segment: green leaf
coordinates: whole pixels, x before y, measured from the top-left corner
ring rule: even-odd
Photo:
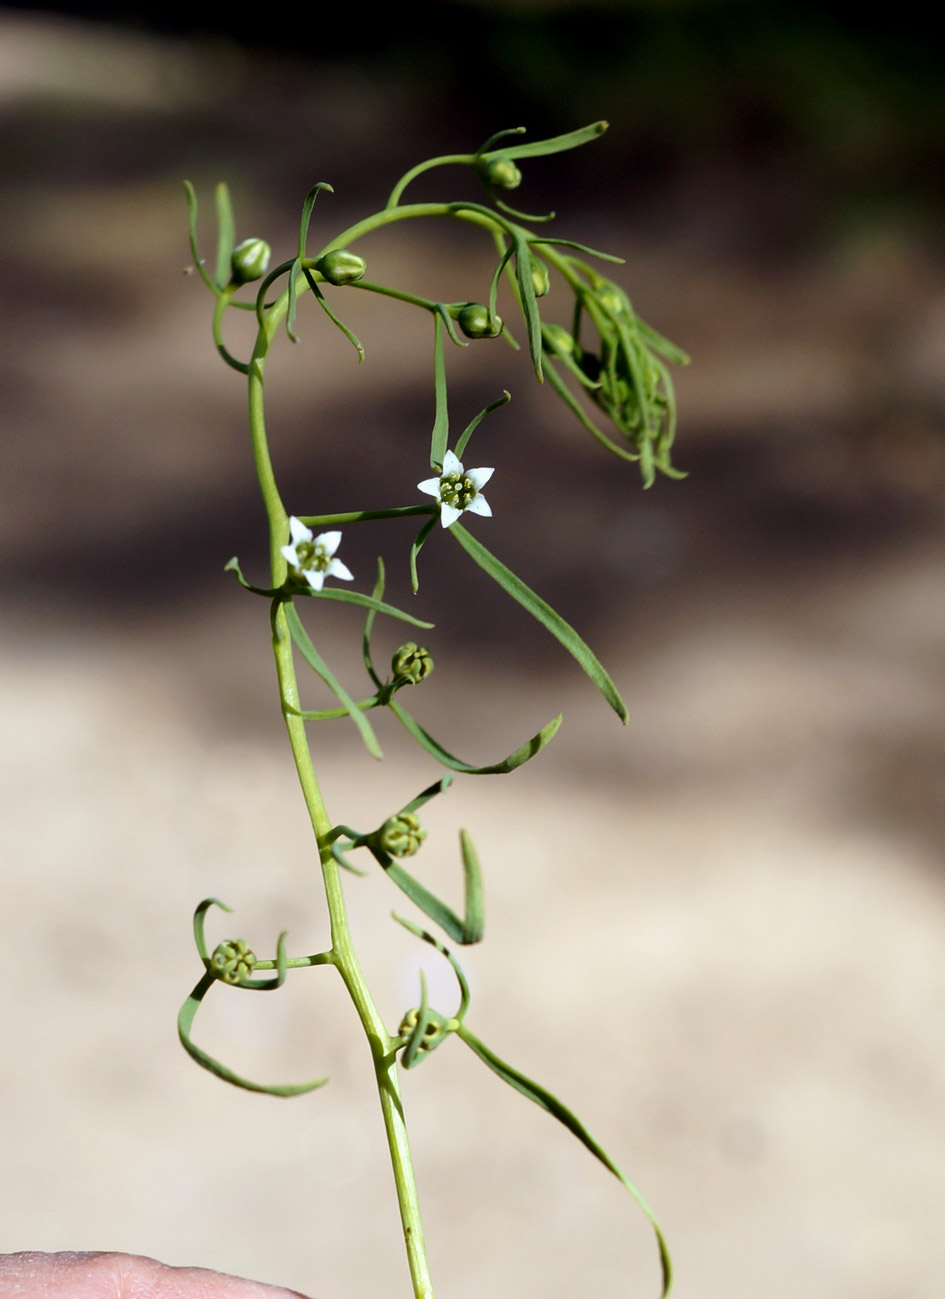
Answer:
[[[434,316],[435,335],[434,346],[435,421],[432,434],[430,464],[436,470],[441,470],[447,448],[449,430],[444,352],[442,331],[443,326],[439,311]]]
[[[394,699],[387,705],[408,732],[442,765],[454,771],[464,774],[506,774],[521,766],[545,747],[558,731],[563,717],[558,715],[533,737],[500,762],[478,767],[467,763],[448,752]]]
[[[503,395],[488,405],[469,423],[457,442],[454,450],[457,457],[461,460],[464,451],[473,432],[487,415],[510,401],[512,395],[507,391],[503,391]]]
[[[236,1073],[197,1046],[191,1039],[192,1026],[197,1010],[212,985],[218,981],[212,974],[206,974],[196,986],[181,1008],[178,1018],[178,1031],[181,1044],[194,1061],[223,1080],[245,1090],[282,1097],[290,1097],[314,1090],[329,1082],[327,1077],[300,1084],[268,1085],[256,1083]]]
[[[324,587],[320,592],[311,591],[311,597],[317,599],[324,599],[359,606],[423,629],[431,629],[435,624],[420,619],[394,606],[358,592]]]
[[[542,383],[542,350],[541,323],[532,276],[528,241],[524,232],[517,228],[513,228],[513,235],[515,246],[515,272],[519,290],[521,307],[526,324],[533,367],[538,381]]]
[[[319,193],[323,190],[333,193],[333,187],[325,182],[318,182],[309,190],[303,203],[302,215],[300,221],[297,258],[301,261],[306,256],[306,246],[310,221],[314,205]]]
[[[632,462],[637,461],[639,456],[616,443],[594,424],[578,401],[569,390],[551,363],[546,356],[546,371],[552,386],[584,426],[598,442],[620,458]]]
[[[409,567],[412,591],[416,594],[419,587],[419,581],[417,567],[417,560],[421,549],[433,529],[439,521],[439,513],[434,513],[422,526],[411,544],[409,555]]]
[[[572,149],[594,140],[608,129],[608,122],[598,121],[587,126],[565,134],[545,140],[499,148],[488,153],[483,152],[479,156],[487,158],[497,154],[514,159],[532,156],[544,156]]]
[[[216,284],[222,291],[231,279],[231,258],[235,243],[235,225],[228,187],[223,181],[216,186],[215,196],[218,233],[216,271]]]
[[[672,1264],[667,1244],[655,1215],[639,1191],[629,1180],[577,1116],[550,1092],[502,1060],[461,1023],[455,1031],[466,1044],[501,1080],[548,1112],[572,1133],[590,1153],[616,1177],[635,1200],[653,1227],[659,1250],[662,1275],[661,1299],[668,1295],[672,1281]]]
[[[415,905],[454,940],[462,945],[478,943],[483,936],[484,918],[483,885],[477,854],[466,831],[460,831],[460,840],[464,871],[465,897],[465,916],[462,920],[452,909],[423,885],[396,860],[374,850],[374,854],[390,878]]]
[[[353,331],[342,322],[329,305],[318,284],[307,267],[302,266],[303,273],[315,299],[333,323],[355,348],[358,353],[358,363],[361,364],[365,358],[365,349]]]
[[[316,673],[336,696],[354,722],[369,753],[377,759],[381,759],[382,755],[377,739],[365,714],[358,708],[357,704],[334,676],[315,648],[302,625],[292,604],[287,602],[284,606],[286,621],[293,641],[302,655]]]
[[[576,660],[623,722],[628,720],[627,709],[612,680],[597,658],[571,625],[566,621],[457,522],[447,529],[480,567],[539,622],[551,632]]]
[[[190,248],[195,268],[209,289],[218,297],[220,291],[215,282],[207,272],[199,252],[197,236],[198,203],[194,188],[190,181],[185,179],[184,183],[188,206],[188,227]]]
[[[468,1008],[470,997],[470,991],[467,979],[458,961],[438,938],[397,913],[391,912],[392,918],[398,923],[423,941],[431,945],[445,957],[450,964],[457,978],[460,990],[460,1003],[453,1017],[454,1021],[461,1022]]]
[[[572,248],[599,259],[618,264],[624,264],[626,259],[622,257],[594,249],[577,241],[547,237],[534,237],[529,241],[533,245],[545,244]]]
[[[298,343],[298,337],[294,328],[297,311],[297,284],[298,276],[301,271],[301,259],[295,258],[289,271],[288,282],[288,303],[285,321],[287,335],[293,343]]]
[[[385,586],[385,569],[382,557],[378,555],[377,564],[377,575],[371,599],[376,603],[370,607],[366,618],[362,639],[362,654],[365,667],[368,673],[378,690],[382,689],[382,683],[373,666],[370,644],[375,615],[377,611],[376,606],[384,592]]]

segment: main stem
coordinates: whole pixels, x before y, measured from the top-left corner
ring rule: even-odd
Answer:
[[[370,1047],[387,1138],[415,1299],[434,1299],[426,1256],[419,1203],[401,1098],[396,1057],[397,1043],[388,1033],[364,979],[352,941],[338,865],[331,854],[328,839],[331,826],[314,769],[303,719],[289,710],[301,710],[291,640],[282,604],[277,604],[272,617],[273,645],[283,714],[302,791],[319,848],[320,861],[330,920],[333,964],[338,969],[354,1005]],[[287,307],[285,294],[267,314],[265,329],[260,330],[249,369],[249,411],[254,457],[269,524],[270,555],[273,587],[280,587],[285,580],[287,568],[281,549],[288,537],[288,517],[276,485],[265,431],[263,383],[266,354]]]

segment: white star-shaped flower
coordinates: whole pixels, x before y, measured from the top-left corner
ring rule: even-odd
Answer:
[[[297,518],[293,516],[289,520],[291,544],[281,547],[281,552],[295,575],[305,580],[316,591],[322,590],[326,577],[334,577],[349,581],[354,577],[345,564],[333,556],[341,540],[341,531],[332,531],[313,536],[312,531]]]
[[[463,512],[468,511],[482,516],[491,517],[493,512],[480,491],[490,479],[494,472],[494,468],[479,468],[466,470],[453,451],[447,451],[444,457],[443,470],[439,477],[427,479],[417,485],[419,490],[436,498],[439,502],[442,527],[447,528],[457,521]]]

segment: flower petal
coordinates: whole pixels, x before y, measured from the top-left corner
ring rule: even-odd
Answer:
[[[418,489],[422,492],[433,496],[439,499],[440,487],[440,477],[425,480],[417,485]]]
[[[297,545],[301,541],[311,541],[313,538],[313,532],[295,516],[291,516],[289,520],[290,534],[293,545]]]
[[[298,568],[298,559],[296,545],[287,545],[280,548],[280,552],[291,567]]]
[[[466,476],[475,486],[480,491],[490,479],[494,473],[494,468],[477,468],[466,471]]]
[[[449,450],[445,454],[443,464],[443,473],[446,474],[458,473],[459,474],[463,473],[463,466],[453,451]]]
[[[324,551],[327,556],[331,557],[337,549],[341,539],[342,534],[340,530],[336,530],[319,534],[314,540],[316,545],[320,544],[324,547]]]
[[[449,527],[460,518],[462,511],[451,505],[444,503],[441,506],[441,523],[444,528]]]
[[[337,559],[332,559],[329,564],[325,572],[326,577],[334,577],[348,581],[354,581],[353,575],[344,563]]]
[[[302,574],[312,588],[317,591],[321,591],[324,583],[325,573],[321,571],[310,569],[304,571]]]
[[[468,512],[487,517],[492,517],[492,509],[481,494],[475,497],[466,507]]]

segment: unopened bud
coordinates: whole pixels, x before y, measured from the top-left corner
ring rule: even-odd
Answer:
[[[563,354],[573,354],[575,347],[575,341],[572,335],[560,325],[550,323],[543,326],[546,343]]]
[[[536,297],[543,297],[549,292],[550,282],[548,268],[545,263],[535,258],[530,258],[530,269],[532,282]]]
[[[396,678],[404,678],[411,684],[417,684],[432,672],[434,665],[432,657],[426,647],[421,647],[412,642],[407,642],[396,650],[391,661],[391,667]]]
[[[224,941],[218,945],[211,958],[211,971],[217,977],[230,984],[236,984],[250,975],[256,963],[256,958],[243,939]]]
[[[380,831],[379,838],[380,846],[393,857],[402,857],[415,855],[426,836],[426,831],[422,829],[418,817],[412,813],[400,813],[387,821]]]
[[[493,188],[508,190],[515,189],[521,184],[523,174],[512,159],[504,155],[497,155],[480,161],[480,172],[487,185]]]
[[[260,238],[248,238],[235,247],[231,256],[231,270],[232,282],[238,285],[254,281],[262,277],[267,271],[271,255],[271,247]]]
[[[366,270],[366,262],[362,257],[345,249],[334,249],[315,261],[315,270],[329,283],[340,286],[354,282],[362,278]]]
[[[494,338],[502,332],[502,319],[497,315],[490,316],[487,306],[480,304],[471,303],[461,310],[458,317],[458,322],[461,330],[469,339]]]

